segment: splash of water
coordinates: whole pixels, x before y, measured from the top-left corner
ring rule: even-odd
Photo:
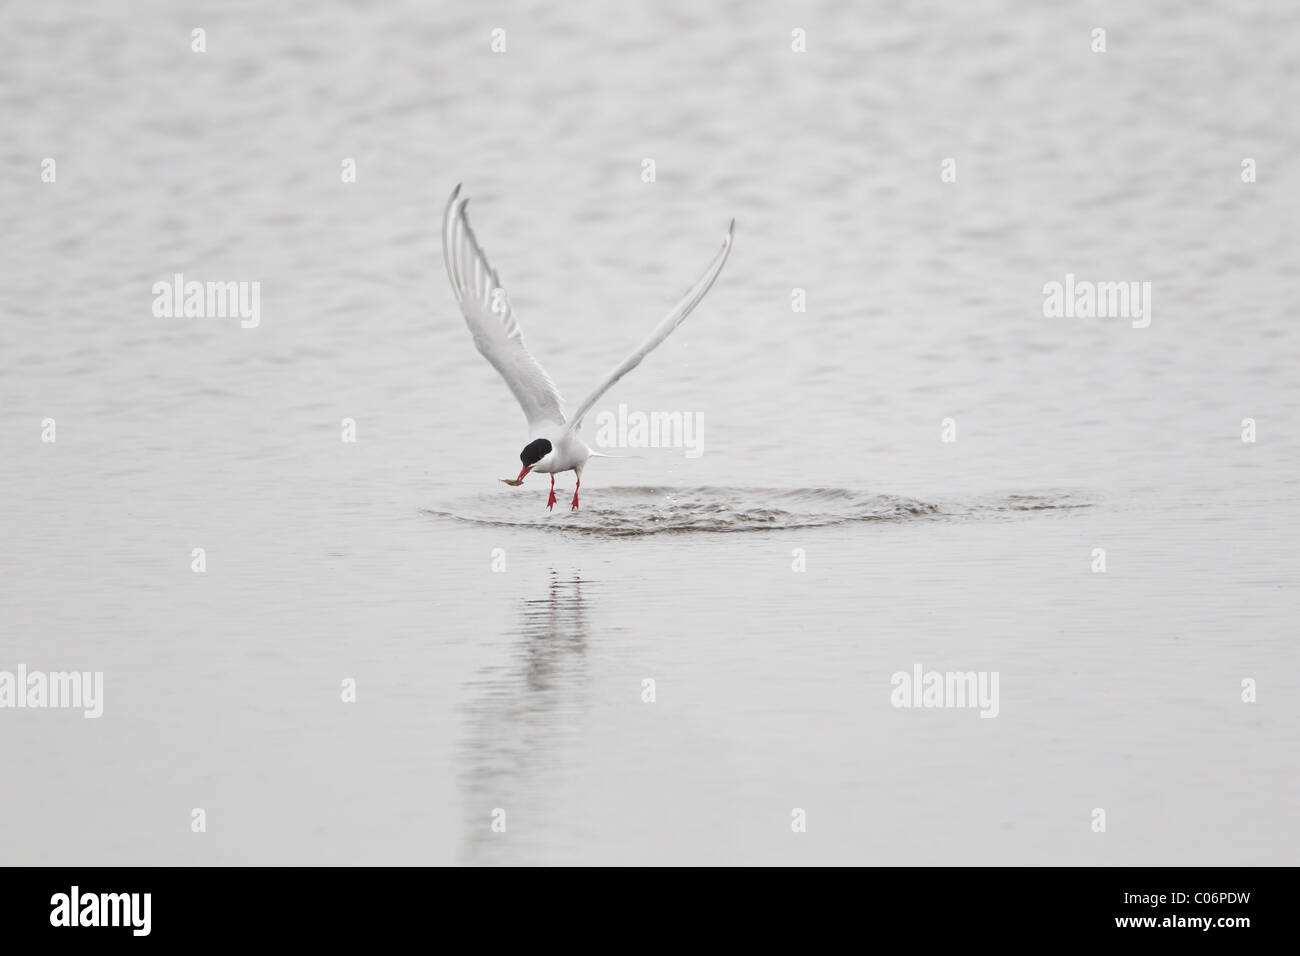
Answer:
[[[471,523],[613,537],[692,532],[733,533],[822,527],[853,523],[1006,518],[1022,512],[1057,512],[1091,506],[1068,494],[1016,494],[1003,497],[944,502],[927,502],[905,497],[838,488],[770,489],[711,487],[668,488],[644,487],[605,487],[591,494],[577,513],[558,506],[553,513],[543,510],[535,497],[484,495],[450,504],[442,509],[424,509],[423,514]]]

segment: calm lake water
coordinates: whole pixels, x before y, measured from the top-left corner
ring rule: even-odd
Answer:
[[[0,10],[0,194],[6,254],[0,258],[1,670],[103,671],[105,713],[0,708],[0,862],[10,864],[1295,864],[1300,848],[1296,561],[1300,463],[1296,243],[1300,10],[1284,3],[1189,11],[1181,4],[837,4],[668,4],[611,14],[600,4],[198,4],[42,2]],[[546,513],[544,475],[507,488],[528,435],[513,397],[473,347],[444,275],[438,229],[444,201],[457,182],[534,351],[574,406],[647,333],[706,266],[733,215],[736,246],[718,284],[675,335],[601,400],[596,412],[679,412],[702,425],[700,457],[672,448],[606,449],[633,458],[590,462],[578,514],[567,510],[573,475],[559,477],[561,508]],[[261,283],[260,320],[155,317],[152,286],[173,277]],[[999,712],[893,707],[891,676],[924,670],[998,672]],[[1079,280],[1151,282],[1150,318],[1044,318],[1044,285]]]

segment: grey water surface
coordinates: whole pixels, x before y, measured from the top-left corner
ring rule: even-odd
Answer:
[[[1290,3],[742,3],[596,4],[12,2],[0,7],[0,515],[0,669],[103,672],[103,712],[0,708],[0,864],[1295,864],[1300,847],[1296,548],[1300,465],[1296,240],[1300,10]],[[679,448],[610,448],[586,468],[577,513],[569,473],[549,513],[545,475],[508,488],[528,435],[514,398],[474,348],[442,268],[439,217],[456,183],[534,352],[574,407],[691,286],[736,218],[735,248],[716,286],[672,337],[601,400],[583,432],[594,443],[599,413],[679,413],[700,425],[698,458]],[[924,670],[998,673],[999,712],[894,707],[892,674]],[[1044,286],[1066,278],[1152,283],[1149,319],[1044,317]],[[186,280],[260,282],[260,319],[155,316],[154,283]]]

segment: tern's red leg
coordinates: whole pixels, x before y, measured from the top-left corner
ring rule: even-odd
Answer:
[[[554,485],[555,481],[554,474],[551,475],[551,486],[547,508],[549,511],[556,503],[556,498]]]
[[[579,506],[579,500],[580,478],[575,477],[576,483],[575,490],[572,502],[571,510],[578,510]]]

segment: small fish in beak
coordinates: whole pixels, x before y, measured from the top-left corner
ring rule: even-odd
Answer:
[[[518,477],[514,480],[506,479],[498,479],[507,485],[516,486],[522,485],[524,477],[532,470],[531,466],[525,466],[521,471]]]

